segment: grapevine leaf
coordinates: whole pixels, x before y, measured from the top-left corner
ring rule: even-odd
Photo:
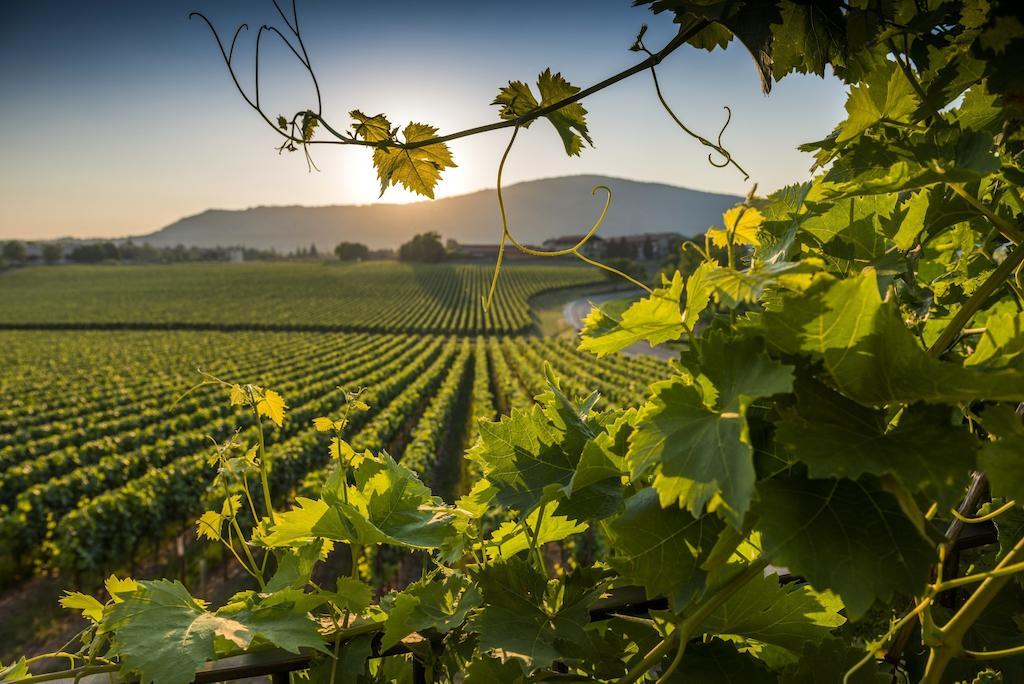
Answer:
[[[755,474],[745,414],[748,404],[757,397],[789,392],[792,386],[792,369],[769,359],[756,341],[729,342],[716,339],[704,346],[708,349],[701,365],[707,382],[699,384],[681,376],[652,385],[652,398],[638,413],[635,428],[629,439],[627,457],[634,480],[656,469],[658,476],[654,484],[666,505],[675,497],[695,516],[702,514],[706,505],[713,510],[721,510],[734,527],[739,528],[754,491]],[[706,395],[713,388],[717,398]]]
[[[80,592],[67,591],[63,597],[58,601],[62,608],[81,611],[83,616],[95,622],[99,622],[103,618],[104,605],[91,595],[84,594]]]
[[[714,292],[710,277],[719,267],[716,262],[704,261],[688,277],[686,283],[686,294],[685,311],[683,317],[683,322],[686,328],[693,330],[701,314],[707,307]]]
[[[143,684],[158,682],[162,684],[189,684],[200,666],[215,656],[214,641],[219,637],[245,649],[253,637],[248,629],[238,621],[207,612],[178,581],[157,580],[139,582],[139,589],[111,608],[104,627],[114,632],[110,651],[120,657],[123,673],[137,672]]]
[[[995,370],[963,367],[957,364],[935,360],[924,351],[904,324],[894,301],[882,301],[874,269],[865,269],[859,276],[842,281],[823,274],[804,292],[784,297],[779,306],[762,314],[758,329],[775,348],[788,354],[805,354],[822,361],[840,393],[867,405],[920,401],[956,403],[979,399],[1017,401],[1024,399],[1024,373],[1009,369]]]
[[[26,678],[31,675],[26,658],[23,656],[16,661],[9,665],[0,664],[0,681],[13,681]]]
[[[104,581],[104,587],[108,593],[115,602],[121,602],[121,594],[130,594],[138,589],[138,582],[131,578],[119,579],[113,574]]]
[[[966,428],[953,426],[948,410],[917,405],[907,408],[892,429],[884,412],[870,409],[847,399],[818,383],[808,380],[797,385],[798,406],[777,424],[776,440],[787,447],[792,456],[807,464],[809,475],[814,478],[847,477],[854,479],[863,474],[892,475],[911,491],[920,492],[930,501],[937,501],[944,507],[951,505],[962,495],[962,486],[975,466],[975,455],[979,442]]]
[[[665,596],[670,598],[675,606],[682,607],[703,588],[706,574],[700,567],[713,545],[722,524],[710,515],[697,518],[674,506],[662,509],[655,490],[646,487],[628,499],[623,514],[601,524],[614,554],[607,560],[619,573],[623,580],[643,586],[648,597]]]
[[[655,289],[651,295],[636,302],[623,312],[620,320],[615,320],[595,306],[586,319],[581,334],[579,349],[592,352],[601,357],[642,341],[647,341],[652,347],[681,338],[684,332],[680,307],[683,285],[682,275],[677,270],[671,281],[664,281],[663,287]]]
[[[839,639],[829,639],[819,643],[809,642],[804,644],[799,660],[784,671],[781,680],[782,684],[833,684],[844,680],[846,673],[863,659],[864,651],[862,647],[850,645]],[[890,684],[892,680],[890,664],[872,659],[862,665],[846,680],[847,684]]]
[[[444,634],[462,624],[471,610],[480,606],[481,598],[479,589],[464,575],[455,573],[439,581],[424,579],[411,584],[401,592],[388,596],[388,617],[380,650],[386,651],[410,634],[430,628]]]
[[[998,440],[983,445],[979,458],[979,468],[988,475],[992,495],[1010,500],[1024,501],[1024,470],[1021,466],[1024,449],[1024,425],[1014,409],[1004,405],[997,405],[987,409],[982,416],[984,428]]]
[[[550,666],[554,661],[585,649],[590,643],[584,628],[590,621],[589,609],[604,588],[601,573],[592,569],[579,569],[559,579],[550,580],[524,560],[513,558],[505,561],[485,566],[474,575],[483,594],[483,602],[479,611],[470,618],[470,628],[478,634],[478,648],[482,651],[494,650],[508,659],[517,660],[526,673]]]
[[[401,183],[406,189],[433,199],[435,186],[440,179],[442,170],[456,166],[446,143],[434,143],[415,148],[401,147],[379,147],[374,151],[373,160],[381,185],[381,196],[388,187]],[[438,131],[435,127],[419,123],[409,123],[403,131],[404,144],[421,142],[435,137]]]
[[[216,615],[219,619],[230,619],[237,622],[245,630],[244,634],[249,641],[264,642],[297,654],[301,648],[310,649],[326,653],[327,649],[316,622],[307,615],[308,610],[323,601],[323,597],[305,594],[295,590],[283,590],[263,597],[253,594],[240,601],[235,601],[221,608]],[[244,647],[240,641],[237,646]]]
[[[687,647],[684,657],[678,669],[665,679],[665,683],[680,684],[719,684],[723,682],[742,682],[746,684],[775,684],[778,678],[760,661],[748,653],[740,652],[734,644],[718,639],[710,639],[709,641],[695,643]],[[666,667],[675,655],[666,656],[665,662]]]
[[[560,498],[565,494],[588,442],[598,435],[601,429],[592,418],[585,418],[586,405],[574,406],[563,394],[548,369],[549,390],[538,397],[538,402],[527,410],[516,409],[496,423],[480,423],[480,442],[467,456],[480,464],[486,477],[497,488],[496,500],[503,505],[523,511],[529,511],[543,501]],[[600,500],[595,500],[589,505],[572,511],[579,519],[602,508]]]
[[[542,519],[538,531],[536,523],[541,509],[537,508],[527,516],[526,523],[530,530],[529,535],[523,526],[510,521],[503,522],[492,534],[485,547],[489,559],[510,557],[531,547],[531,537],[536,536],[536,543],[540,545],[565,539],[571,535],[583,532],[588,529],[588,525],[568,518],[564,515],[546,514]]]
[[[265,588],[267,592],[274,592],[289,588],[300,589],[309,582],[314,565],[322,558],[324,544],[322,540],[295,548],[284,548],[274,552],[277,560],[277,569]]]
[[[757,528],[762,534],[765,553],[776,563],[805,578],[819,591],[830,590],[838,594],[846,607],[851,620],[857,620],[878,600],[889,600],[893,594],[916,595],[922,591],[935,558],[933,547],[902,512],[895,497],[883,491],[870,480],[811,480],[791,478],[761,481],[758,486],[760,501]]]
[[[537,84],[540,94],[540,101],[534,96],[529,86],[521,81],[510,81],[508,86],[501,88],[497,96],[492,104],[501,106],[499,113],[500,118],[507,120],[517,119],[537,109],[549,106],[579,92],[580,88],[572,85],[559,73],[553,73],[549,68],[540,73]],[[587,111],[578,101],[564,106],[545,115],[555,128],[562,140],[567,154],[575,157],[581,153],[584,140],[593,146],[586,121]],[[525,129],[532,121],[521,124]]]
[[[721,248],[727,247],[731,237],[733,245],[759,245],[758,233],[764,217],[758,209],[753,207],[736,206],[726,211],[723,215],[723,221],[724,229],[712,228],[707,231],[707,235],[714,245]]]
[[[965,362],[965,366],[983,366],[993,368],[1003,368],[1017,363],[1024,355],[1024,314],[1001,313],[988,317],[985,322],[985,328],[972,354]]]
[[[902,120],[916,109],[918,102],[912,86],[900,68],[893,62],[886,62],[884,67],[872,70],[867,80],[860,84],[852,86],[846,104],[848,118],[840,124],[837,142],[842,143],[860,135],[884,119]]]
[[[354,471],[354,484],[348,485],[341,469],[335,469],[324,486],[324,498],[345,523],[355,531],[354,537],[337,540],[368,544],[383,542],[417,548],[436,548],[453,532],[453,515],[440,498],[432,496],[430,490],[413,472],[384,453],[380,458],[366,458]],[[348,498],[347,504],[341,491],[346,486]]]
[[[272,390],[265,390],[261,398],[257,404],[257,410],[260,414],[269,418],[273,423],[279,427],[283,425],[284,416],[286,405],[281,395]]]
[[[369,142],[382,142],[391,138],[391,125],[384,114],[378,114],[374,116],[369,116],[363,113],[359,110],[351,110],[350,115],[355,121],[354,127],[354,132],[357,137]]]
[[[846,619],[839,612],[843,606],[833,595],[817,592],[808,586],[782,586],[777,575],[765,575],[756,578],[746,584],[715,611],[702,625],[702,630],[721,635],[735,635],[784,648],[799,654],[805,643],[818,643],[829,637],[831,631],[845,623]]]

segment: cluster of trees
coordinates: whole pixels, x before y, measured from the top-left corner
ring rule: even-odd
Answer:
[[[443,261],[447,256],[447,250],[441,240],[441,236],[435,232],[426,232],[415,236],[409,241],[400,246],[398,253],[399,260],[405,261],[433,263]]]

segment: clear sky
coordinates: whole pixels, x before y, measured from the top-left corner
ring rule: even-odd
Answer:
[[[277,18],[269,0],[54,1],[0,2],[0,238],[50,238],[60,236],[116,236],[153,231],[179,218],[208,209],[283,204],[323,205],[376,202],[379,189],[366,149],[325,147],[315,150],[320,173],[308,173],[301,153],[278,156],[276,137],[236,93],[205,25],[186,16],[192,8],[206,13],[228,35],[238,21],[257,26]],[[532,80],[548,65],[583,88],[636,62],[640,58],[627,50],[642,22],[652,26],[645,41],[654,50],[675,33],[669,14],[655,16],[625,0],[550,0],[510,4],[497,1],[352,3],[340,0],[299,0],[303,34],[324,91],[324,115],[343,129],[350,109],[387,113],[393,123],[426,122],[448,132],[497,120],[497,108],[488,105],[508,79]],[[824,137],[843,116],[843,87],[835,78],[789,77],[764,98],[748,54],[736,43],[725,53],[679,49],[658,69],[666,96],[686,122],[709,138],[715,136],[724,118],[723,104],[733,108],[733,121],[723,140],[764,192],[808,177],[809,156],[794,150],[798,143]],[[541,120],[520,137],[506,171],[508,182],[566,174],[594,173],[742,194],[750,187],[735,170],[709,167],[704,149],[678,131],[657,102],[649,75],[644,72],[585,100],[595,147],[568,159],[552,126]],[[493,186],[498,159],[509,133],[507,129],[451,144],[458,168],[449,170],[436,193],[441,197]],[[266,49],[261,75],[268,110],[290,114],[311,105],[311,91],[300,67],[279,44]],[[240,71],[252,83],[252,30],[236,55]],[[417,198],[392,188],[381,201],[404,202]]]

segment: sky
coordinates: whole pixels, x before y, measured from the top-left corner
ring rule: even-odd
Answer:
[[[228,37],[238,23],[283,25],[269,0],[52,1],[0,2],[0,238],[47,239],[63,236],[110,237],[151,232],[184,216],[212,208],[236,209],[262,205],[318,205],[413,201],[421,198],[394,187],[381,198],[368,149],[327,145],[313,150],[319,171],[310,173],[301,153],[278,155],[278,138],[236,92],[207,27],[187,14],[202,10]],[[624,0],[552,0],[512,3],[489,1],[356,3],[339,0],[298,0],[300,27],[324,96],[324,117],[340,129],[349,128],[348,110],[387,114],[393,123],[424,122],[448,132],[497,121],[497,108],[489,104],[508,79],[532,82],[546,66],[560,73],[583,88],[640,61],[628,48],[642,23],[651,25],[644,42],[656,50],[676,32],[669,14],[655,15]],[[809,177],[810,156],[795,150],[799,143],[824,137],[843,117],[844,87],[834,77],[790,76],[764,97],[749,55],[736,43],[725,51],[677,50],[657,69],[666,98],[685,123],[710,138],[716,136],[729,105],[734,115],[722,141],[752,176],[748,182],[735,169],[710,167],[705,149],[680,131],[658,104],[649,73],[640,73],[584,100],[594,147],[568,158],[553,128],[542,120],[520,135],[506,167],[505,183],[560,175],[590,173],[673,184],[701,190],[745,194],[756,181],[760,194]],[[451,143],[457,167],[447,172],[435,191],[438,198],[494,186],[497,165],[510,131],[502,130]],[[267,111],[290,114],[313,105],[309,78],[283,45],[268,42],[261,55],[261,92]],[[252,90],[254,30],[242,34],[234,59],[244,85]]]

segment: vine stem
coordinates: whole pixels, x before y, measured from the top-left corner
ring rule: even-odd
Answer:
[[[931,648],[924,675],[920,684],[940,684],[946,668],[952,659],[965,653],[962,644],[964,636],[1002,589],[1012,578],[1011,573],[989,577],[975,590],[952,618],[942,627],[937,629],[938,643]],[[1024,538],[1021,538],[999,563],[995,570],[1000,570],[1024,560]],[[983,657],[983,653],[977,653],[975,657]]]
[[[275,123],[265,116],[264,118],[277,133],[293,142],[311,144],[346,144],[390,148],[413,149],[511,127],[520,127],[536,119],[561,109],[661,63],[664,59],[710,25],[710,21],[701,19],[675,35],[663,48],[646,59],[591,86],[583,89],[567,97],[512,119],[479,126],[449,134],[409,143],[400,143],[393,141],[371,142],[345,135],[328,124],[321,116],[313,114],[325,129],[337,139],[305,141],[280,130]]]
[[[952,319],[927,352],[933,357],[938,357],[943,353],[953,344],[969,321],[982,307],[988,299],[1013,273],[1024,261],[1024,247],[1019,246],[1014,249],[977,289],[963,306],[956,313]]]
[[[768,559],[763,557],[754,561],[736,575],[715,590],[713,594],[700,604],[692,615],[684,619],[677,628],[657,645],[635,666],[624,676],[615,682],[618,684],[631,684],[639,680],[679,643],[678,657],[682,658],[686,643],[697,631],[700,626],[709,616],[738,591],[749,582],[762,575],[769,563]]]

